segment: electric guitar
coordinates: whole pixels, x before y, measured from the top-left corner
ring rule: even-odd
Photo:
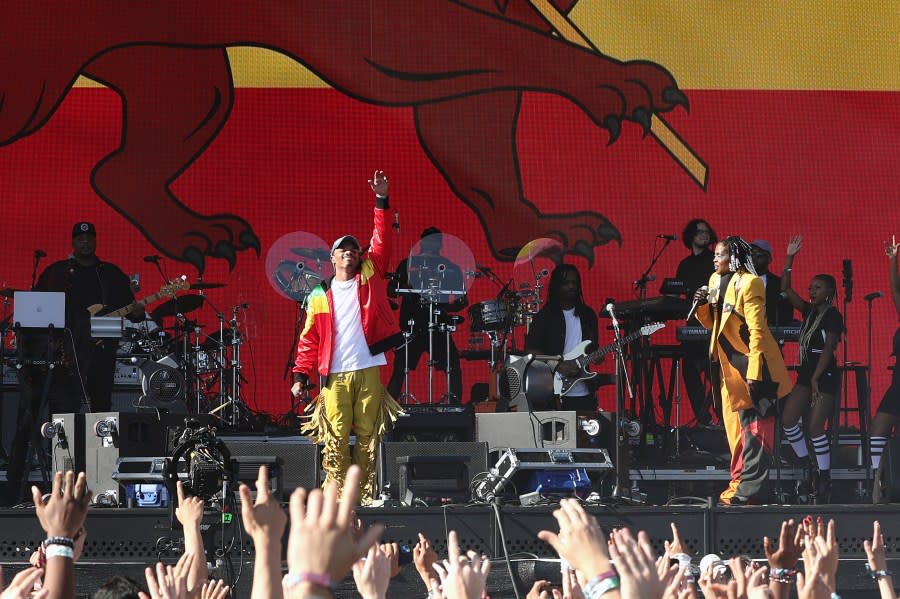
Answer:
[[[121,317],[127,315],[137,306],[145,306],[166,296],[173,296],[179,291],[189,289],[190,285],[185,274],[162,286],[158,292],[112,312],[106,314],[103,316]],[[92,317],[97,315],[105,307],[101,304],[93,304],[86,309]]]
[[[554,378],[554,394],[561,396],[568,394],[576,383],[589,380],[599,374],[588,370],[588,366],[600,362],[605,355],[617,347],[618,342],[614,342],[587,354],[587,348],[593,343],[589,341],[583,341],[575,348],[563,356],[563,361],[573,361],[581,370],[578,376],[566,377],[556,370]],[[661,322],[655,322],[641,327],[640,329],[628,335],[622,339],[622,345],[627,345],[642,336],[648,336],[667,326]],[[549,363],[555,370],[560,362],[553,361]]]

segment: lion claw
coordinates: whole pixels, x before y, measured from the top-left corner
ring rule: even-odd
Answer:
[[[183,251],[182,260],[191,264],[197,269],[198,273],[202,275],[205,270],[205,259],[203,254],[200,249],[195,246],[190,246]]]
[[[244,248],[250,248],[254,249],[258,258],[261,251],[261,244],[259,238],[249,228],[240,233],[239,240]]]
[[[219,241],[216,245],[213,256],[225,259],[229,265],[229,271],[233,270],[237,261],[237,255],[234,246],[229,242],[223,241]]]
[[[681,90],[671,87],[664,90],[662,96],[665,101],[674,106],[682,105],[688,113],[690,111],[689,102],[687,97]]]

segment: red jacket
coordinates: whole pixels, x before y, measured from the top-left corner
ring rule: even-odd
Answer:
[[[389,304],[388,299],[386,275],[390,251],[390,240],[387,207],[387,198],[377,198],[374,213],[374,226],[369,248],[356,276],[362,326],[370,352],[375,355],[396,347],[401,337],[400,330]],[[328,375],[334,349],[333,295],[329,280],[315,287],[308,298],[306,322],[298,342],[293,370],[295,382],[302,373],[311,379],[316,372],[324,377]]]

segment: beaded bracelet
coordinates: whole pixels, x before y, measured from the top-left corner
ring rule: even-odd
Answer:
[[[796,579],[797,570],[790,568],[772,568],[770,575],[770,580],[784,584],[793,584]]]
[[[51,536],[46,539],[42,542],[42,546],[46,548],[50,545],[59,545],[74,549],[75,544],[73,539],[68,537],[58,536]]]
[[[866,573],[874,580],[880,580],[884,578],[892,576],[892,572],[888,570],[873,570],[868,563],[865,563],[864,566]]]
[[[283,579],[283,585],[289,588],[301,583],[307,582],[313,585],[327,589],[330,593],[335,594],[336,590],[329,575],[325,574],[319,574],[307,572],[293,573],[289,572]]]
[[[45,548],[45,555],[47,559],[54,557],[62,557],[70,559],[74,559],[74,550],[70,547],[57,544],[52,544]]]

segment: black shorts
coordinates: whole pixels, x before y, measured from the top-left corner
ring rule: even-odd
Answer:
[[[808,361],[799,367],[796,385],[811,388],[811,379],[817,367],[819,355],[811,352],[808,355]],[[819,391],[828,394],[833,395],[837,392],[839,383],[839,374],[836,366],[833,364],[823,372],[819,380]]]

